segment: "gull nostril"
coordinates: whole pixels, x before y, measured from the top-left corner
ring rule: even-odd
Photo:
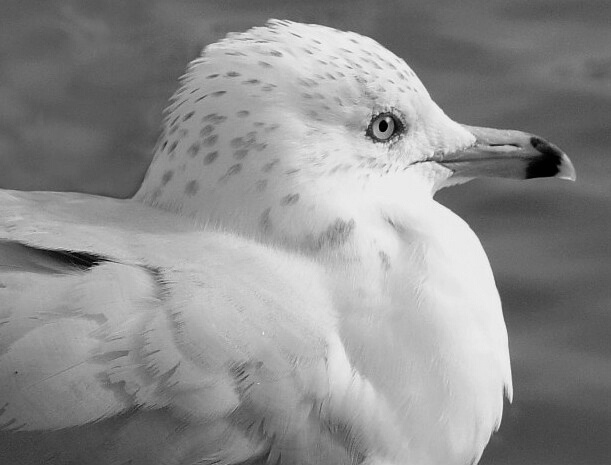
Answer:
[[[516,143],[492,143],[488,145],[491,147],[505,147],[509,146],[513,147],[520,148],[520,145]]]

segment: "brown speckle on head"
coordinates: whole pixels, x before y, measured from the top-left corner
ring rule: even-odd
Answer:
[[[229,179],[228,178],[237,174],[241,171],[242,167],[242,165],[238,163],[233,165],[229,167],[226,173],[220,178],[219,177],[219,182],[225,182]]]
[[[242,137],[235,137],[237,138],[233,138],[230,142],[230,146],[234,148],[236,148],[244,146],[246,144],[244,138]]]
[[[210,124],[209,124],[201,128],[199,135],[201,136],[199,137],[205,137],[209,135],[215,130],[215,126]]]
[[[319,83],[313,79],[309,78],[298,78],[297,80],[298,84],[304,87],[309,88],[319,86]]]
[[[244,158],[248,155],[248,149],[238,149],[233,153],[233,157],[238,160],[240,160]]]
[[[230,71],[225,74],[226,77],[237,77],[241,74],[235,71]]]
[[[379,256],[381,263],[381,264],[383,271],[389,271],[391,267],[389,255],[385,252],[380,250],[379,252]]]
[[[240,118],[248,117],[250,114],[250,112],[246,110],[241,110],[236,113],[236,115]]]
[[[228,92],[225,91],[217,91],[210,94],[213,97],[218,97],[222,96]]]
[[[269,207],[264,210],[260,216],[259,223],[261,229],[266,232],[270,230],[271,230],[272,225],[271,224],[271,220],[270,216],[271,212],[271,207]]]
[[[206,155],[204,158],[204,164],[207,165],[212,163],[217,159],[218,155],[218,151],[214,151],[206,154]]]
[[[165,186],[172,178],[174,174],[174,171],[172,170],[168,170],[164,172],[161,179],[162,186]]]
[[[289,194],[285,196],[281,199],[280,204],[283,206],[290,206],[296,204],[299,200],[300,196],[297,192],[293,194]]]
[[[406,234],[405,233],[405,228],[401,225],[397,223],[390,218],[386,217],[385,219],[389,226],[393,229],[400,235]]]
[[[214,134],[210,136],[203,139],[202,144],[207,147],[209,147],[215,145],[218,139],[218,135]]]
[[[272,161],[263,165],[262,170],[262,171],[267,173],[271,172],[274,167],[281,161],[277,158]]]
[[[198,142],[195,142],[189,147],[188,152],[189,156],[193,158],[197,156],[199,153],[201,146],[202,145]]]
[[[259,60],[258,65],[265,68],[271,68],[272,66],[271,64],[264,61],[260,61]]]
[[[186,185],[184,190],[186,195],[191,196],[195,195],[199,190],[200,186],[199,187],[199,182],[196,180],[190,180]]]
[[[193,111],[191,111],[187,113],[183,116],[183,122],[188,120],[196,113]]]
[[[336,165],[327,172],[327,174],[333,174],[339,172],[345,172],[351,170],[354,166],[350,164],[346,163],[344,163]]]
[[[202,122],[210,122],[215,125],[223,122],[228,118],[225,116],[219,115],[216,113],[212,113],[207,115],[202,118]]]
[[[171,107],[171,111],[174,112],[188,101],[186,100],[187,99],[172,103]],[[176,120],[180,117],[178,116],[177,115]]]
[[[308,235],[303,242],[303,246],[314,251],[319,251],[322,249],[330,249],[337,248],[345,244],[349,239],[353,233],[355,228],[355,222],[353,218],[347,221],[339,218],[333,223],[327,229],[315,237]]]

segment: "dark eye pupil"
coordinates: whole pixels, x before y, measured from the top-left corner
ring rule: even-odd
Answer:
[[[366,136],[370,138],[375,142],[387,142],[404,131],[404,127],[400,120],[393,114],[389,112],[383,112],[373,116],[365,133]]]

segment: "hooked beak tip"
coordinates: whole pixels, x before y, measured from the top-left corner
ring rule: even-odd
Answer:
[[[535,157],[530,161],[526,170],[526,179],[546,177],[554,177],[572,181],[576,181],[576,172],[572,163],[566,154],[555,145],[537,136],[530,137],[530,144],[540,155]]]

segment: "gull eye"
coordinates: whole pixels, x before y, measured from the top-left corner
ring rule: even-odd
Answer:
[[[403,125],[397,117],[391,113],[382,113],[373,117],[373,118],[365,134],[377,142],[386,142],[403,131]]]

